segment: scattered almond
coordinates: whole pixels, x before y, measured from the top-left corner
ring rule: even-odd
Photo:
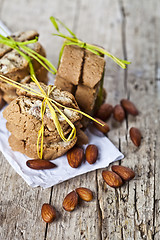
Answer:
[[[105,121],[110,118],[111,115],[113,111],[113,106],[109,104],[105,103],[101,105],[97,113],[96,112],[96,117],[104,121]]]
[[[32,160],[28,160],[26,163],[26,165],[30,168],[37,170],[49,169],[57,167],[56,166],[55,164],[49,161],[40,159],[34,159]]]
[[[56,211],[53,206],[49,205],[51,204],[44,203],[41,210],[41,214],[42,218],[45,222],[49,223],[53,222],[53,221],[56,217]]]
[[[76,192],[74,191],[70,192],[64,199],[63,204],[63,208],[67,211],[73,211],[77,205],[78,203],[78,196]]]
[[[130,168],[119,165],[115,165],[113,166],[112,167],[112,171],[113,171],[119,175],[124,181],[128,181],[134,178],[135,176],[135,172],[131,169]]]
[[[135,146],[139,147],[141,143],[141,140],[142,136],[140,130],[138,128],[132,127],[129,132],[130,133],[130,137]]]
[[[90,202],[88,201],[91,201],[93,198],[93,194],[91,190],[87,188],[81,187],[79,188],[77,188],[76,191],[78,195],[82,200]]]
[[[113,110],[113,115],[116,121],[117,119],[118,122],[122,122],[123,121],[125,117],[125,113],[124,110],[121,105],[116,105]]]
[[[94,118],[105,126],[102,126],[99,124],[95,122],[93,122],[96,128],[100,131],[105,134],[108,132],[109,132],[110,129],[107,123],[106,123],[100,119],[98,118]]]
[[[67,157],[69,165],[73,168],[76,168],[80,166],[84,158],[84,152],[82,148],[78,147],[75,147],[71,149],[67,152]]]
[[[104,170],[102,173],[103,178],[106,183],[111,187],[115,188],[120,187],[123,183],[123,182],[120,176],[115,173],[111,171]]]
[[[138,115],[138,111],[134,104],[130,101],[127,99],[122,99],[121,102],[122,107],[124,108],[126,112],[134,116]]]
[[[96,162],[98,155],[98,149],[96,145],[91,144],[87,146],[85,154],[86,155],[86,159],[89,164],[94,164]]]

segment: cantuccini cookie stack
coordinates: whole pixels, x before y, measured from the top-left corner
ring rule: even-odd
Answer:
[[[43,99],[27,92],[23,90],[16,90],[19,97],[11,102],[4,110],[3,115],[7,120],[7,129],[11,132],[11,136],[9,138],[9,143],[13,151],[18,151],[25,154],[31,158],[37,158],[37,144],[38,132],[40,129],[42,124],[41,111],[41,106]],[[61,138],[57,130],[51,115],[48,104],[44,116],[44,133],[43,156],[44,159],[54,159],[62,155],[75,145],[78,137],[76,137],[72,140],[68,142],[64,142]],[[68,107],[80,110],[74,97],[71,93],[56,88],[50,93],[49,97],[53,99],[57,102],[67,107]],[[77,136],[82,135],[81,134],[81,127],[80,120],[82,116],[78,113],[74,111],[64,108],[59,107],[61,110],[76,127],[78,132]],[[55,110],[62,129],[66,138],[71,131],[71,128],[64,118]],[[26,84],[33,89],[40,91],[38,87],[35,83]],[[48,88],[45,84],[41,83],[41,86],[46,93],[48,92]]]
[[[6,45],[2,44],[0,44],[0,74],[9,78],[17,82],[23,83],[23,84],[31,82],[29,65],[26,59],[20,55],[17,51],[12,49]],[[16,89],[11,85],[4,82],[0,81],[0,89],[2,92],[3,99],[8,103],[17,98]],[[34,59],[32,59],[33,66],[38,80],[47,84],[48,80],[47,74],[47,70]],[[16,41],[23,42],[29,40],[31,40],[38,36],[38,32],[30,30],[32,31],[20,32],[10,36]],[[41,44],[38,42],[35,43],[27,45],[29,47],[39,54],[43,56],[46,56],[45,51]]]
[[[90,115],[93,115],[100,86],[100,84],[103,78],[104,72],[105,61],[103,56],[99,56],[83,48],[77,46],[71,45],[65,45],[64,49],[60,64],[57,73],[55,81],[55,85],[60,88],[67,91],[71,92],[75,97],[78,104],[81,110]],[[89,119],[83,118],[82,121],[83,126],[86,127],[88,123]]]

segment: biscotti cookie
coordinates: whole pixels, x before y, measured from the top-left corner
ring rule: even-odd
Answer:
[[[27,60],[23,57],[15,50],[2,44],[0,44],[0,74],[13,80],[20,83],[24,83],[27,77],[27,82],[31,82],[29,65]],[[48,79],[47,75],[48,71],[36,60],[31,58],[35,73],[38,80],[38,81],[43,82],[46,84],[48,83]],[[15,93],[16,89],[11,85],[6,83],[1,80],[0,81],[0,88],[4,93],[4,97],[5,99],[8,103],[17,97]],[[26,31],[28,32],[17,33],[11,36],[14,40],[19,41],[25,41],[30,40],[35,38],[39,34],[35,31]],[[41,44],[38,42],[37,42],[26,45],[40,55],[45,57],[46,55],[45,51]]]
[[[42,66],[36,71],[35,72],[36,78],[37,78],[39,82],[43,82],[43,83],[47,84],[48,80],[48,71]],[[7,93],[11,93],[9,92],[14,90],[14,92],[16,92],[16,88],[12,85],[5,82],[1,82],[0,80],[0,88],[3,92]],[[31,76],[29,75],[26,76],[18,81],[19,82],[23,84],[32,82]]]
[[[7,77],[11,78],[13,80],[18,81],[31,73],[30,72],[28,61],[15,50],[12,50],[4,55],[1,59],[0,57],[0,74]],[[29,47],[36,52],[43,56],[45,56],[45,52],[43,48],[40,44],[41,43],[35,42],[37,43],[29,44],[28,47]],[[34,58],[32,61],[35,72],[41,66]]]
[[[73,94],[74,95],[76,91],[76,85],[75,85],[71,83],[65,79],[61,77],[58,75],[57,74],[54,82],[55,86],[58,86],[56,87],[63,89],[61,90],[67,91]]]
[[[83,69],[82,80],[83,85],[88,87],[92,89],[93,88],[100,82],[103,77],[104,69],[105,65],[105,61],[103,57],[97,55],[87,50],[85,50],[84,61]]]
[[[4,107],[6,103],[4,99],[3,98],[3,93],[0,89],[0,110]]]
[[[81,47],[70,45],[68,45],[64,47],[63,53],[60,64],[58,68],[57,75],[67,80],[67,82],[71,83],[75,85],[78,85],[79,81],[80,81],[82,64],[83,64],[84,53],[84,49],[80,48]]]
[[[99,88],[99,84],[98,82],[98,86],[94,87],[96,88],[91,88],[87,86],[80,84],[78,85],[75,96],[76,99],[80,108],[81,109],[86,113],[91,114],[95,105],[95,101],[97,97],[98,92]]]
[[[8,129],[12,134],[12,138],[16,139],[20,146],[24,143],[23,147],[19,148],[17,144],[10,143],[12,148],[20,151],[30,157],[30,154],[35,153],[32,157],[36,156],[36,146],[38,137],[38,133],[42,125],[41,114],[42,97],[37,97],[36,95],[28,93],[24,90],[16,90],[20,96],[9,104],[3,112],[3,116],[8,120],[6,125]],[[77,138],[72,141],[68,143],[67,142],[63,144],[53,120],[48,105],[47,105],[43,119],[44,133],[44,149],[47,149],[43,157],[47,159],[51,156],[55,158],[59,156],[73,146],[76,142]],[[79,110],[79,108],[72,94],[68,92],[63,91],[57,88],[56,88],[50,93],[49,97],[56,101],[58,103],[62,104],[64,107],[59,107],[63,113],[75,126],[79,128],[80,126],[79,122],[81,118],[81,114],[70,109],[64,108],[66,107],[73,108]],[[59,112],[55,109],[59,122],[65,137],[67,138],[71,131],[71,127]],[[35,83],[25,84],[38,91],[39,89]],[[48,86],[41,83],[41,86],[46,93],[48,92]]]
[[[18,97],[17,96],[17,95],[15,91],[14,90],[8,93],[4,93],[3,95],[3,99],[7,102],[5,103],[10,103],[11,102]]]
[[[57,74],[55,81],[55,85],[59,87],[64,90],[70,91],[74,95],[79,106],[81,110],[90,115],[94,115],[94,109],[96,108],[97,102],[100,103],[101,101],[98,94],[99,93],[101,81],[103,80],[104,75],[105,61],[103,56],[99,56],[83,48],[76,46],[72,45],[68,45],[64,47],[61,61],[58,69]],[[82,121],[83,126],[86,127],[90,120],[86,119]],[[79,59],[77,62],[76,55]]]
[[[24,42],[25,41],[34,39],[34,38],[39,36],[39,35],[36,31],[32,30],[27,30],[29,31],[21,32],[17,32],[11,35],[12,38],[16,41]],[[12,50],[13,49],[8,46],[1,43],[0,44],[0,58],[8,52]]]
[[[80,109],[79,108],[74,96],[70,93],[66,91],[64,91],[56,87],[55,88],[50,94],[50,97],[61,104],[65,105],[67,107],[78,109]],[[22,89],[17,89],[16,93],[20,96],[23,96],[35,98],[42,99],[42,98],[31,93],[29,93]],[[40,93],[40,90],[37,85],[33,82],[26,84],[26,85]],[[48,86],[43,83],[40,83],[40,85],[45,92],[46,94],[48,91]],[[66,110],[67,112],[67,109]]]
[[[41,126],[41,107],[42,101],[36,99],[23,96],[20,96],[15,100],[10,103],[8,107],[4,110],[3,115],[6,119],[9,122],[13,123],[18,126],[23,132],[27,131],[26,137],[30,130],[36,132],[33,134],[37,134]],[[52,133],[52,135],[58,135],[58,133],[55,125],[53,121],[52,116],[48,107],[47,105],[44,117],[44,126],[46,126],[46,129]],[[81,119],[81,115],[71,110],[65,109],[61,109],[61,110],[72,123],[73,123]],[[64,118],[55,110],[56,113],[59,121],[61,125],[62,130],[65,131],[67,130],[69,125],[68,124]]]
[[[77,140],[76,136],[72,141],[66,142],[62,141],[62,140],[57,143],[53,143],[45,144],[43,146],[43,159],[50,160],[52,160],[63,155],[70,149],[74,146]],[[11,135],[8,140],[11,148],[12,148],[13,151],[18,151],[26,155],[31,158],[37,158],[37,144],[32,144],[27,140],[21,141],[15,138],[14,135]],[[39,149],[40,151],[40,148]]]
[[[37,121],[37,126],[35,123],[35,118],[30,115],[24,115],[21,119],[20,124],[15,124],[11,122],[7,122],[6,125],[6,127],[11,134],[12,134],[19,140],[26,140],[26,139],[30,141],[30,143],[34,144],[37,141],[38,135],[39,130],[41,126],[41,122],[39,121]],[[44,130],[43,139],[44,143],[57,142],[59,142],[61,139],[60,135],[56,132],[54,131],[50,131],[46,124],[44,126]],[[64,136],[66,137],[71,131],[71,127],[67,126],[65,126],[66,129],[63,128]]]

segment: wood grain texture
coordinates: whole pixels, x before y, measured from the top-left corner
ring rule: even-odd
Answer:
[[[128,116],[121,124],[112,119],[108,120],[111,130],[108,135],[110,140],[122,151],[125,156],[124,160],[114,163],[130,167],[136,172],[136,178],[118,189],[113,189],[107,186],[102,179],[101,170],[82,175],[49,189],[33,188],[29,187],[23,180],[10,166],[4,157],[0,154],[0,178],[1,182],[0,189],[1,194],[0,201],[0,239],[30,239],[52,239],[59,240],[63,239],[72,240],[76,239],[101,240],[119,240],[160,239],[160,152],[159,148],[160,144],[160,43],[160,2],[155,0],[141,0],[141,3],[137,0],[131,2],[126,0],[83,0],[39,1],[37,6],[37,0],[16,0],[12,1],[6,0],[0,0],[0,17],[12,31],[23,30],[34,28],[40,33],[40,39],[46,50],[49,59],[56,65],[58,58],[58,53],[62,42],[52,36],[53,28],[49,20],[50,15],[56,16],[66,23],[84,41],[97,44],[104,47],[119,58],[127,58],[133,62],[125,71],[106,57],[105,87],[108,93],[107,102],[114,105],[119,103],[122,98],[127,98],[134,102],[140,112],[139,116],[135,117]],[[65,212],[62,208],[62,202],[67,193],[80,186],[90,188],[94,193],[94,200],[90,202],[82,202],[73,213]],[[57,210],[58,214],[57,220],[51,224],[45,224],[41,219],[40,213],[41,207],[44,202],[53,204]],[[141,146],[137,149],[130,140],[129,130],[132,126],[141,129],[143,137]]]

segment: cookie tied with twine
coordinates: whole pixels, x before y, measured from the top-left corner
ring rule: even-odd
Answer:
[[[1,80],[12,85],[16,88],[20,89],[28,93],[32,96],[42,99],[41,110],[41,125],[40,129],[38,133],[37,142],[37,153],[39,158],[42,159],[43,157],[43,148],[44,142],[43,144],[44,128],[44,116],[46,109],[47,105],[48,106],[51,116],[59,135],[64,142],[68,142],[73,140],[76,136],[76,128],[75,126],[70,120],[63,112],[61,109],[67,109],[73,111],[74,111],[87,117],[94,121],[99,122],[90,116],[83,112],[77,109],[72,108],[65,106],[52,98],[50,98],[50,94],[53,92],[54,93],[55,86],[48,86],[48,89],[47,94],[44,90],[41,86],[41,85],[38,81],[35,76],[32,76],[32,79],[38,88],[38,90],[27,85],[25,85],[21,84],[1,75],[0,76],[0,80]],[[72,129],[68,137],[66,138],[63,131],[57,115],[57,113],[62,116],[71,128]],[[54,94],[51,95],[54,97]],[[39,147],[40,145],[40,149],[39,151]]]

